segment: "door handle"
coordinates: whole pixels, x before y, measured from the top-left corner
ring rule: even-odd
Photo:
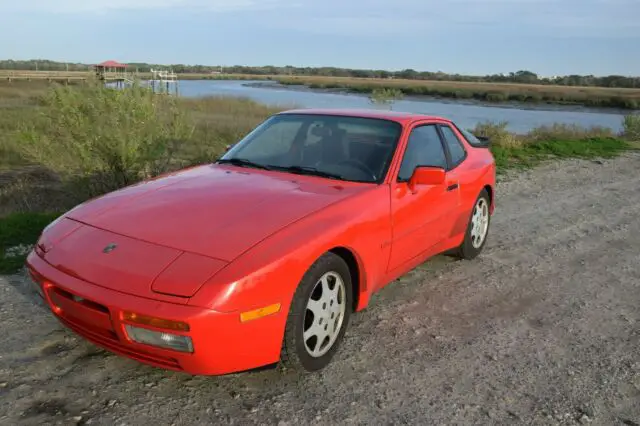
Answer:
[[[459,184],[457,183],[453,184],[452,184],[447,187],[447,191],[451,191],[455,190],[459,188]]]

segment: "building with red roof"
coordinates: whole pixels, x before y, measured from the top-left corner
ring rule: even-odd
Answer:
[[[118,62],[113,60],[109,60],[95,65],[96,70],[100,68],[105,69],[126,69],[127,65]]]

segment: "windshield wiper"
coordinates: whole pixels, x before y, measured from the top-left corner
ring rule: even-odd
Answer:
[[[268,166],[261,164],[253,162],[253,161],[241,158],[232,158],[228,159],[221,159],[216,162],[219,164],[230,164],[243,167],[248,167],[261,169],[266,170],[271,170],[272,168]]]
[[[310,175],[329,178],[334,179],[343,180],[347,180],[343,175],[322,171],[312,167],[302,166],[290,166],[288,167],[277,167],[278,170],[286,171],[298,174]]]

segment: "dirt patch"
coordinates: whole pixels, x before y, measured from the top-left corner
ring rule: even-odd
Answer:
[[[355,316],[345,341],[333,363],[320,374],[301,377],[279,369],[214,378],[196,377],[151,368],[98,350],[64,329],[39,305],[32,302],[22,276],[0,277],[0,321],[6,330],[0,337],[0,424],[84,423],[89,424],[342,424],[416,423],[421,424],[640,424],[640,298],[640,155],[633,153],[613,160],[556,162],[521,174],[499,184],[496,213],[485,253],[473,262],[457,262],[439,256],[379,292],[367,310]]]

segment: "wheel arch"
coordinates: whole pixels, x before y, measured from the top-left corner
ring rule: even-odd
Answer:
[[[494,207],[494,196],[495,196],[493,187],[488,184],[483,187],[483,189],[487,191],[489,198],[489,202],[490,212],[493,213]]]
[[[347,264],[350,272],[352,284],[353,298],[352,302],[353,304],[352,309],[356,311],[361,309],[360,304],[361,302],[365,302],[365,298],[363,296],[367,288],[364,270],[361,262],[355,252],[347,247],[338,246],[329,250],[328,252],[335,254],[344,260]]]

